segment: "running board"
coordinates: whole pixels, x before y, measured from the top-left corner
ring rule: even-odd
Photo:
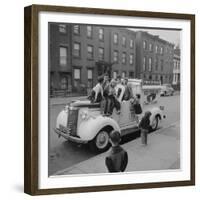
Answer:
[[[122,136],[135,132],[139,130],[138,126],[134,126],[134,127],[125,128],[121,129],[121,134]]]

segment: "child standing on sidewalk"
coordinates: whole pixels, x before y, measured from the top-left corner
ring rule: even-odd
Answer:
[[[142,118],[139,124],[139,127],[141,131],[141,141],[142,145],[147,145],[147,135],[149,131],[150,125],[150,119],[151,113],[152,112],[149,111],[145,112],[145,114]]]
[[[128,162],[128,155],[127,153],[119,144],[121,140],[121,137],[119,132],[114,130],[114,131],[111,132],[109,138],[112,145],[111,149],[108,156],[106,157],[105,162],[106,165],[109,172],[124,172],[127,166]]]

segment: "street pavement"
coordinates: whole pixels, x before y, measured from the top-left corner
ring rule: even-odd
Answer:
[[[49,130],[49,164],[48,162],[49,176],[61,170],[75,165],[91,158],[99,154],[93,152],[89,149],[88,145],[78,145],[68,141],[61,137],[59,139],[56,133],[55,135],[54,129],[56,123],[56,119],[59,113],[64,107],[66,104],[72,100],[83,98],[87,97],[72,97],[70,98],[51,98],[50,100],[49,119],[50,123]],[[169,126],[175,122],[180,121],[180,97],[178,93],[176,95],[168,97],[162,97],[159,102],[155,106],[165,105],[165,111],[166,119],[163,120],[158,128],[162,131],[163,128]],[[123,138],[123,144],[131,142],[141,135],[137,133],[132,134],[128,135]]]
[[[179,135],[180,127],[180,123],[176,122],[168,127],[163,129],[158,130],[148,135],[148,146],[141,146],[141,138],[134,140],[121,146],[128,152],[129,161],[127,167],[126,172],[141,171],[157,170],[176,169],[180,169],[180,133]],[[53,175],[61,175],[78,174],[101,173],[106,173],[108,172],[105,165],[105,158],[109,152],[105,152],[105,153],[98,155],[87,160],[65,169],[57,172]]]

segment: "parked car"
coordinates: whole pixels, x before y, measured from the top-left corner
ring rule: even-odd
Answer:
[[[173,96],[174,92],[174,90],[170,84],[163,84],[161,87],[160,97],[161,96]]]
[[[152,114],[150,118],[150,124],[152,130],[157,130],[159,123],[164,117],[163,111],[164,107],[162,106],[156,106],[155,104],[151,104],[147,105],[143,104],[145,98],[144,93],[142,87],[142,80],[134,79],[129,79],[129,83],[131,88],[134,95],[140,95],[140,102],[142,109],[142,114],[136,115],[133,109],[130,109],[132,105],[132,98],[126,101],[122,100],[124,93],[122,89],[118,99],[121,105],[120,114],[114,109],[111,116],[107,116],[102,114],[99,103],[92,103],[87,100],[80,100],[74,101],[66,105],[65,109],[60,112],[57,118],[55,132],[57,134],[72,142],[85,144],[88,143],[93,151],[101,152],[106,151],[109,147],[109,134],[112,130],[116,130],[120,132],[121,136],[128,134],[134,134],[134,132],[138,130],[138,126],[139,122],[145,111],[150,111]]]

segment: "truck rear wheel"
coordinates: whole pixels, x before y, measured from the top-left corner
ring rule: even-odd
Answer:
[[[151,127],[151,131],[155,131],[158,127],[159,121],[159,116],[155,116],[155,118],[153,120]]]
[[[106,151],[109,147],[110,145],[109,140],[109,136],[107,131],[105,130],[101,130],[96,136],[89,144],[92,151],[98,152],[102,152]]]

